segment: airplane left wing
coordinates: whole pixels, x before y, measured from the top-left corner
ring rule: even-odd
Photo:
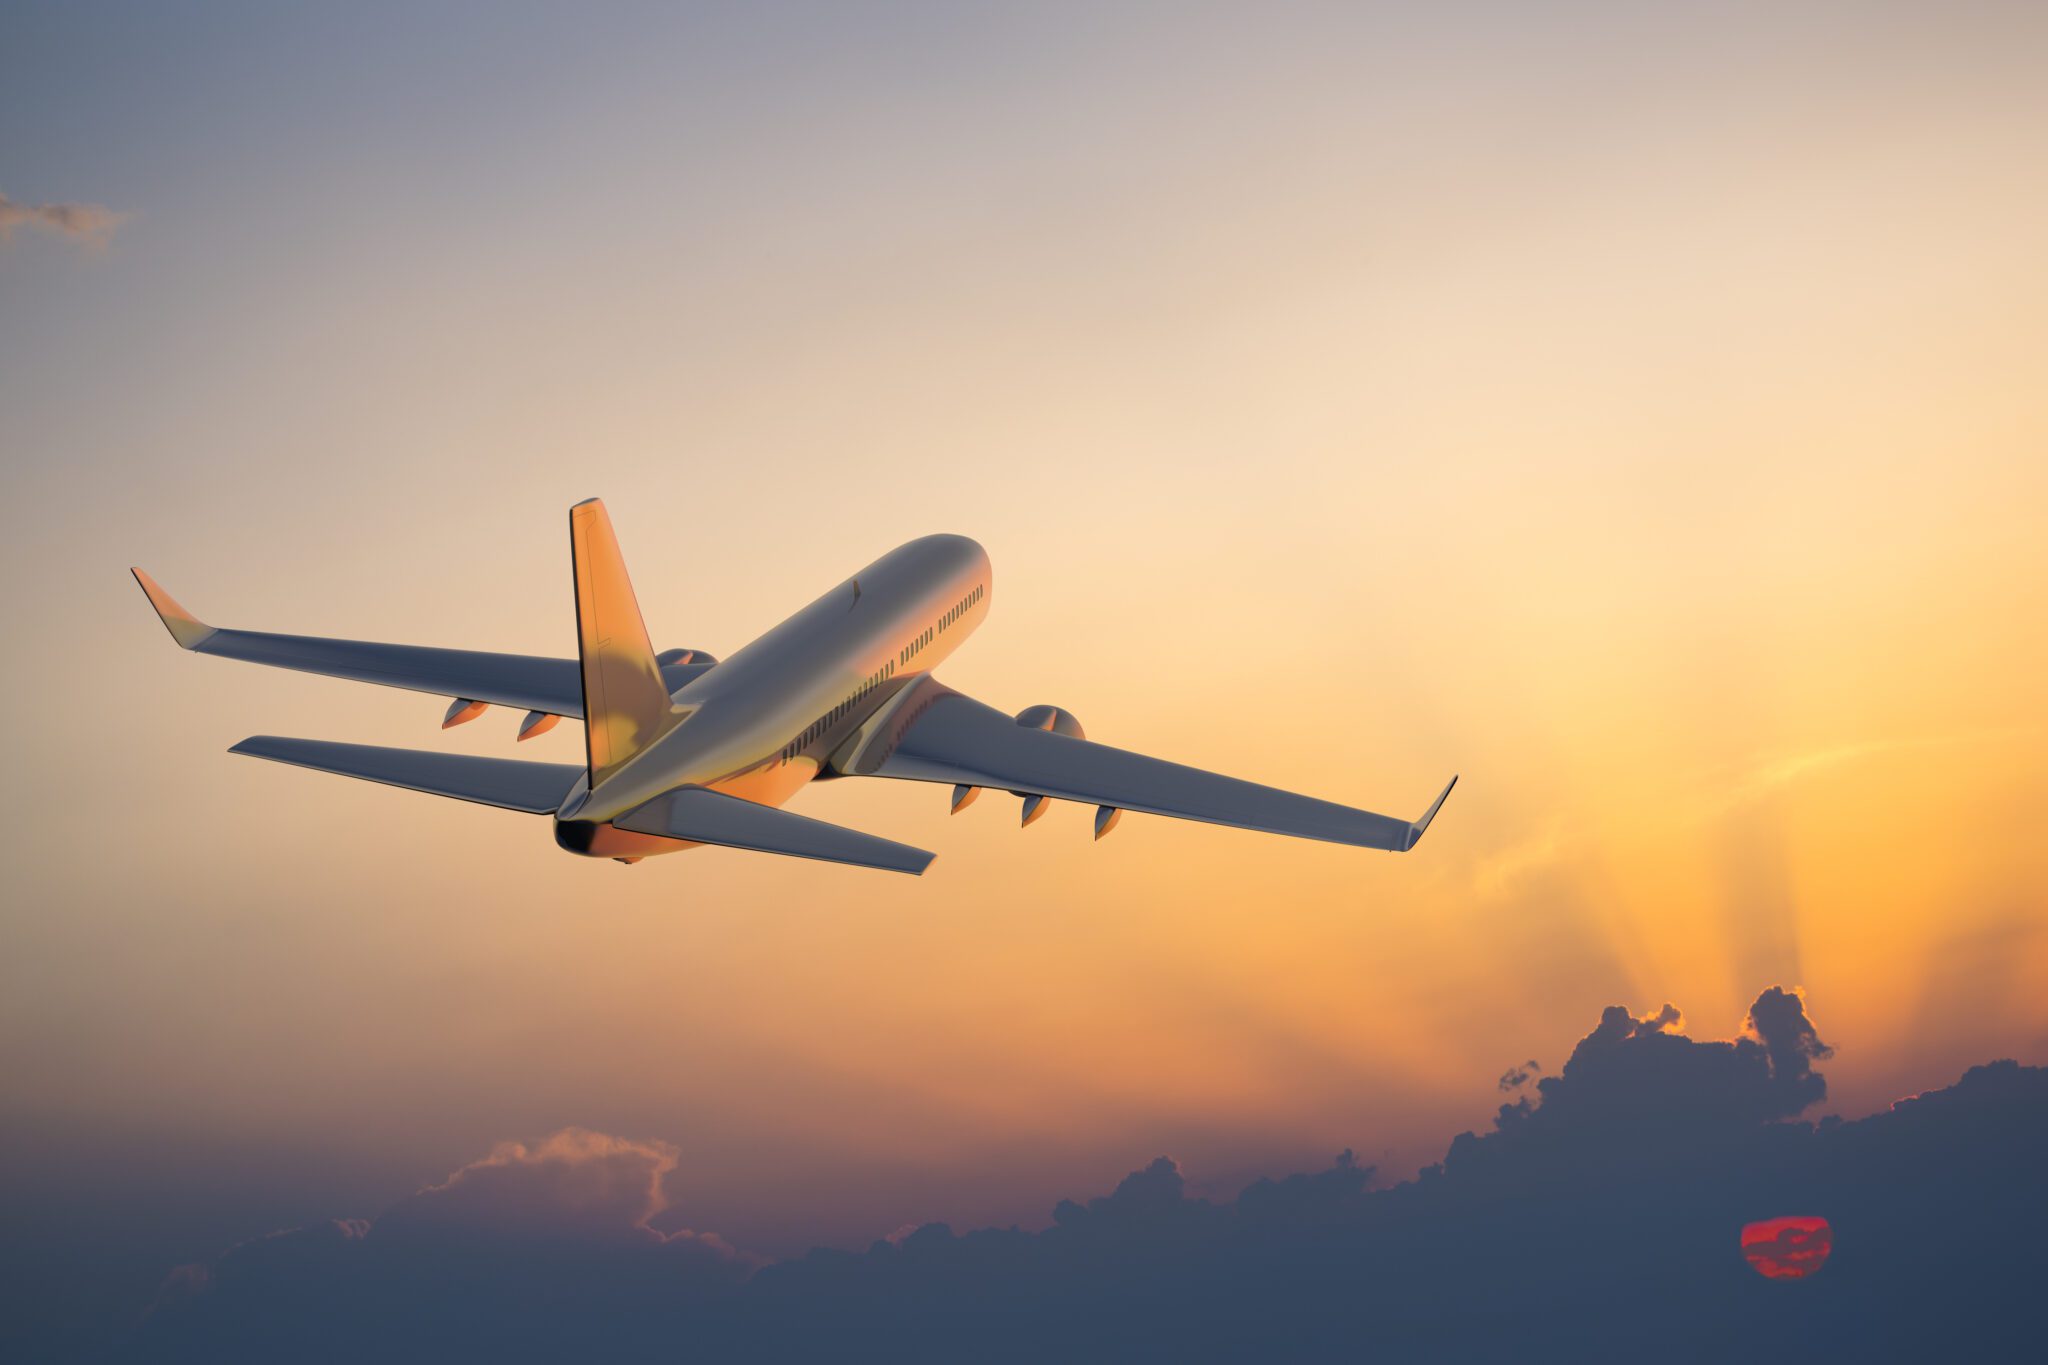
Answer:
[[[532,814],[551,814],[559,808],[585,772],[580,766],[272,736],[253,736],[233,746],[229,752]]]
[[[1452,788],[1448,785],[1419,820],[1402,820],[1200,770],[1023,724],[928,677],[915,684],[869,727],[835,765],[847,775],[885,777],[991,788],[1388,851],[1407,851],[1419,840]]]
[[[217,628],[196,619],[140,568],[131,571],[179,647],[194,652],[574,718],[584,715],[580,671],[576,660],[366,642]]]

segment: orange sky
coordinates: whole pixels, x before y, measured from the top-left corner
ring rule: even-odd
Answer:
[[[2039,14],[1989,7],[1962,22],[1739,11],[1655,21],[1594,7],[1477,42],[1475,18],[1260,26],[1159,14],[998,24],[908,17],[872,32],[745,21],[479,36],[452,91],[419,31],[300,32],[283,17],[162,62],[146,26],[90,53],[58,39],[0,107],[9,196],[100,201],[131,215],[102,250],[24,231],[0,250],[0,410],[6,411],[9,751],[0,1049],[8,1121],[59,1142],[84,1131],[363,1153],[421,1173],[569,1124],[675,1142],[677,1203],[743,1245],[880,1235],[906,1219],[1017,1220],[1167,1150],[1199,1183],[1352,1148],[1401,1172],[1489,1114],[1508,1063],[1558,1063],[1606,1004],[1678,1004],[1703,1036],[1726,1036],[1763,985],[1801,985],[1828,1043],[1832,1107],[1859,1113],[1993,1055],[2048,1058],[2042,696],[2047,689],[2048,173]],[[996,565],[992,616],[943,676],[996,706],[1065,705],[1097,739],[1396,813],[1418,812],[1452,770],[1465,779],[1425,844],[1401,858],[1131,816],[1100,846],[1072,806],[1021,832],[1006,798],[948,819],[943,789],[881,783],[820,786],[794,807],[940,853],[919,882],[712,849],[627,869],[562,856],[542,822],[227,757],[255,732],[512,754],[511,716],[440,734],[436,700],[177,655],[124,572],[140,562],[197,613],[224,625],[566,655],[574,646],[563,511],[592,494],[609,503],[655,643],[728,652],[885,549],[933,530],[981,539]],[[582,736],[566,725],[519,754],[577,762]]]

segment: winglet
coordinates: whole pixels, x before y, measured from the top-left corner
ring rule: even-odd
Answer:
[[[196,618],[173,598],[148,574],[138,567],[132,567],[131,572],[177,644],[185,650],[195,649],[215,633],[215,629]]]
[[[1455,786],[1458,778],[1455,774],[1440,794],[1421,817],[1410,825],[1407,841],[1402,851],[1412,849],[1421,838]]]

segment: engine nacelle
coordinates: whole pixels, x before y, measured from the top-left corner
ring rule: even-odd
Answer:
[[[681,665],[711,665],[719,662],[716,656],[707,651],[699,649],[673,648],[662,652],[656,655],[656,662],[659,667],[667,667]]]
[[[1024,709],[1015,715],[1015,723],[1024,727],[1049,731],[1079,739],[1085,739],[1085,733],[1081,724],[1073,714],[1059,707],[1048,705],[1035,705]]]
[[[472,721],[484,713],[488,708],[488,703],[457,697],[449,706],[445,713],[441,728],[446,729]]]
[[[1053,705],[1035,705],[1018,712],[1015,717],[1015,723],[1023,727],[1047,731],[1079,739],[1085,738],[1083,727],[1072,713]],[[1022,798],[1021,825],[1027,827],[1043,816],[1051,801],[1043,794],[1012,792]]]

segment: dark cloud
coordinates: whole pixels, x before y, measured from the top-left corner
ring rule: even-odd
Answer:
[[[1833,1057],[1833,1049],[1822,1043],[1804,1011],[1804,1001],[1798,994],[1774,987],[1765,990],[1752,1005],[1747,1020],[1748,1029],[1761,1041],[1769,1057],[1774,1078],[1790,1095],[1805,1094],[1801,1107],[1825,1097],[1825,1080],[1812,1071],[1812,1063]]]
[[[1826,1095],[1825,1080],[1810,1064],[1828,1053],[1805,1016],[1800,998],[1774,987],[1759,996],[1750,1013],[1750,1029],[1759,1036],[1726,1041],[1697,1041],[1676,1031],[1683,1023],[1679,1010],[1668,1002],[1655,1014],[1638,1019],[1622,1006],[1607,1007],[1598,1026],[1579,1043],[1559,1073],[1536,1081],[1537,1100],[1525,1098],[1501,1107],[1495,1125],[1504,1139],[1534,1144],[1570,1139],[1579,1151],[1655,1153],[1660,1147],[1691,1146],[1753,1131],[1759,1124],[1795,1116]],[[1503,1160],[1499,1143],[1481,1156],[1477,1138],[1468,1133],[1454,1142],[1447,1163]]]
[[[511,1142],[397,1204],[374,1221],[346,1220],[280,1233],[238,1245],[210,1267],[183,1267],[173,1275],[131,1349],[137,1359],[360,1360],[390,1358],[578,1359],[590,1334],[679,1329],[717,1295],[735,1289],[759,1263],[708,1234],[650,1226],[665,1207],[661,1184],[678,1159],[674,1147],[570,1128],[532,1146]]]
[[[1828,1056],[1799,995],[1774,988],[1757,997],[1744,1036],[1726,1041],[1687,1038],[1671,1006],[1643,1019],[1610,1007],[1561,1069],[1415,1179],[1381,1189],[1348,1151],[1325,1170],[1254,1182],[1228,1204],[1189,1196],[1179,1166],[1162,1156],[1097,1198],[1062,1201],[1045,1231],[903,1229],[860,1253],[825,1251],[762,1267],[705,1235],[659,1231],[677,1221],[659,1195],[674,1149],[579,1132],[502,1148],[368,1223],[335,1223],[244,1243],[205,1272],[184,1272],[131,1344],[137,1360],[625,1359],[671,1354],[723,1360],[921,1360],[1728,1359],[1751,1355],[1886,1359],[2025,1358],[2032,1345],[2033,1286],[2048,1266],[2037,1228],[2048,1207],[2048,1072],[2003,1061],[1857,1122],[1799,1118],[1826,1090],[1815,1064]],[[1821,1215],[1833,1225],[1833,1256],[1811,1279],[1769,1281],[1750,1270],[1739,1241],[1745,1225],[1784,1214]]]
[[[1523,1087],[1532,1079],[1542,1072],[1541,1062],[1531,1059],[1525,1062],[1509,1068],[1498,1080],[1497,1089],[1504,1093],[1511,1093]]]
[[[666,1143],[628,1140],[580,1129],[567,1129],[531,1147],[517,1142],[500,1144],[491,1154],[401,1202],[377,1221],[378,1236],[418,1239],[488,1235],[506,1238],[539,1237],[607,1242],[661,1242],[695,1233],[656,1231],[649,1222],[667,1208],[662,1181],[676,1166],[678,1150]]]
[[[0,244],[10,240],[16,226],[29,225],[94,246],[104,246],[128,216],[98,205],[75,203],[49,203],[36,205],[17,203],[0,193]]]
[[[1637,1033],[1644,1033],[1672,1031],[1682,1027],[1683,1021],[1681,1013],[1675,1006],[1667,1002],[1655,1016],[1635,1021]]]

